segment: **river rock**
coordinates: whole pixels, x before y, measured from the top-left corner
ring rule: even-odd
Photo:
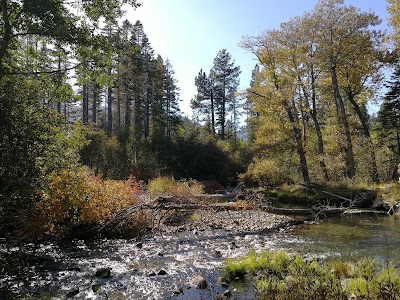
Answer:
[[[109,268],[101,268],[96,271],[95,276],[100,279],[107,279],[111,277],[111,269]]]
[[[232,296],[232,292],[230,290],[226,290],[223,294],[226,298],[231,298]]]
[[[100,287],[99,284],[95,283],[97,284],[93,284],[92,287],[92,291],[96,293],[97,292],[98,292]]]
[[[69,298],[71,298],[75,296],[80,293],[79,289],[75,289],[71,290],[71,291],[67,293],[66,297]]]
[[[185,293],[183,292],[183,288],[181,286],[180,288],[176,288],[173,292],[174,295],[177,295]]]
[[[214,298],[214,300],[226,300],[226,297],[223,295],[218,293]]]
[[[199,289],[206,289],[208,287],[208,283],[207,280],[203,277],[199,275],[194,278],[193,277],[192,284],[194,285]]]
[[[67,267],[63,270],[66,271],[73,271],[80,272],[81,270],[82,269],[78,266],[76,265],[72,265]]]
[[[229,284],[228,280],[224,277],[219,277],[218,279],[218,283],[223,287],[228,287],[229,285]]]
[[[160,270],[157,275],[163,276],[168,274],[167,273],[165,270],[164,270]]]

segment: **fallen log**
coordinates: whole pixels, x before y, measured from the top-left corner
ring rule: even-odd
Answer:
[[[347,208],[335,208],[307,209],[297,209],[279,208],[268,206],[261,206],[260,208],[264,211],[271,213],[280,215],[293,216],[311,216],[319,214],[330,215],[342,213],[347,210],[345,209]]]
[[[232,201],[236,198],[237,194],[238,193],[228,193],[226,194],[199,194],[194,196],[195,199],[199,201],[210,202],[228,202]]]
[[[390,212],[382,211],[383,210],[367,209],[346,209],[348,210],[344,211],[344,214],[369,214],[386,215],[390,215]]]

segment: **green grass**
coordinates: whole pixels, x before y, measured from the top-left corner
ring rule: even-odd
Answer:
[[[318,261],[314,260],[310,261],[298,255],[291,255],[284,251],[265,251],[257,254],[253,249],[247,256],[237,259],[228,259],[225,263],[225,276],[233,280],[248,277],[252,278],[257,299],[271,299],[284,300],[307,299],[314,300],[337,299],[349,299],[349,298],[374,300],[383,299],[400,299],[400,271],[389,264],[382,266],[372,259],[364,259],[354,263],[341,260]]]

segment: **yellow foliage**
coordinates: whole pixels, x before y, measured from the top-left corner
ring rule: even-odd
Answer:
[[[188,180],[176,181],[173,177],[161,176],[151,180],[148,184],[148,190],[151,196],[155,197],[163,195],[167,195],[181,197],[189,196],[204,193],[204,188],[202,184],[195,180]]]
[[[389,5],[387,9],[390,14],[391,15],[389,20],[394,30],[394,36],[393,34],[394,42],[399,45],[400,43],[400,2],[397,0],[389,0],[387,1]]]
[[[249,166],[245,176],[251,181],[260,183],[262,185],[275,185],[283,183],[289,181],[288,175],[286,172],[285,168],[282,168],[282,164],[275,160],[262,158],[256,158]]]

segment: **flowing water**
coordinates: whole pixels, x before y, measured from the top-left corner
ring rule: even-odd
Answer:
[[[218,277],[222,275],[223,262],[226,258],[246,255],[251,248],[260,251],[264,249],[286,249],[290,251],[318,257],[339,256],[348,259],[356,259],[362,256],[369,256],[383,260],[389,259],[400,266],[400,233],[399,228],[400,220],[398,216],[385,217],[370,215],[349,215],[341,217],[329,218],[318,224],[301,225],[287,230],[283,229],[236,234],[221,230],[189,231],[176,234],[162,234],[145,237],[140,240],[112,239],[105,239],[89,242],[78,239],[64,245],[45,244],[37,246],[31,245],[6,249],[2,248],[3,257],[1,263],[5,263],[23,253],[31,255],[36,263],[17,266],[22,270],[17,274],[0,277],[0,284],[22,294],[39,295],[53,295],[54,299],[65,299],[69,297],[75,299],[213,299],[217,293],[222,293],[229,288],[237,299],[254,299],[251,286],[238,282],[224,288],[218,283]],[[209,288],[205,290],[196,289],[190,282],[197,275],[202,275],[208,282]],[[94,276],[101,268],[110,269],[110,277]],[[173,295],[173,291],[181,288],[185,294]]]

